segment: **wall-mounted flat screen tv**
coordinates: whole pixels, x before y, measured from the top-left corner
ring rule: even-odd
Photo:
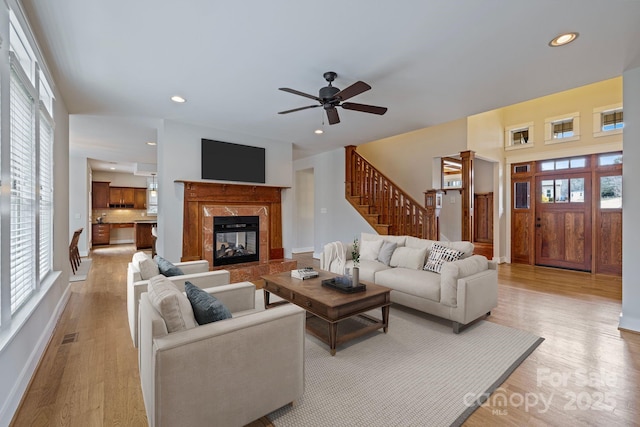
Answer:
[[[265,183],[265,148],[249,146],[206,139],[201,139],[201,162],[202,160],[201,173],[202,179],[233,181],[259,183]]]

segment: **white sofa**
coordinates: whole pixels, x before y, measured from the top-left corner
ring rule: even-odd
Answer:
[[[453,321],[453,331],[458,334],[462,327],[487,314],[497,306],[497,264],[480,255],[473,255],[474,245],[469,242],[449,242],[426,240],[408,236],[390,236],[362,233],[360,239],[360,253],[359,274],[360,280],[368,281],[391,288],[391,301],[418,310]],[[422,269],[428,259],[431,248],[434,243],[461,251],[463,255],[460,260],[444,263],[440,274]],[[346,249],[346,263],[336,257],[334,243],[326,245],[320,259],[320,269],[341,273],[344,268],[353,269],[352,251],[353,244],[342,244]],[[389,266],[377,259],[372,259],[371,253],[366,254],[368,259],[363,259],[363,246],[369,253],[372,246],[369,242],[381,241],[395,243],[397,247],[394,252]]]
[[[281,407],[298,400],[304,392],[304,365],[305,311],[292,303],[267,310],[255,310],[255,286],[249,281],[205,290],[224,303],[232,314],[232,318],[197,326],[191,329],[169,333],[162,315],[152,304],[148,293],[143,293],[140,302],[140,373],[144,402],[150,426],[243,426]]]
[[[209,271],[209,264],[207,260],[173,263],[182,270],[185,275],[168,277],[179,289],[184,290],[184,282],[188,281],[201,288],[210,288],[215,286],[226,285],[230,283],[230,273],[226,270]],[[149,280],[142,277],[139,264],[136,259],[137,253],[127,267],[127,310],[131,336],[133,341],[134,347],[138,348],[138,322],[139,300],[142,293],[147,291]]]

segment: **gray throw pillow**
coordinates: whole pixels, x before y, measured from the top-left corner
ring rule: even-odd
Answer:
[[[156,254],[155,260],[158,265],[159,272],[163,275],[169,277],[175,276],[184,275],[184,272],[178,267],[173,264],[169,261],[157,255]]]
[[[389,266],[391,258],[398,244],[394,242],[385,241],[382,246],[379,252],[378,257],[378,261],[388,266]]]
[[[185,285],[185,291],[193,309],[194,316],[199,325],[210,323],[221,320],[232,318],[232,314],[224,304],[219,300],[198,287],[194,285],[190,282],[186,280]]]

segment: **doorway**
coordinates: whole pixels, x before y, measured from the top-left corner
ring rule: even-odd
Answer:
[[[571,269],[596,273],[622,275],[622,152],[613,152],[573,157],[511,164],[511,262]]]

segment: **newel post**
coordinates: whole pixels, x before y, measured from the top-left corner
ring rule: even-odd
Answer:
[[[355,163],[354,159],[356,150],[356,146],[351,145],[345,147],[345,196],[347,197],[353,195],[352,188],[353,183],[354,163]]]
[[[462,160],[462,188],[461,193],[462,215],[461,240],[473,242],[473,221],[474,177],[474,152],[469,150],[460,153]]]

